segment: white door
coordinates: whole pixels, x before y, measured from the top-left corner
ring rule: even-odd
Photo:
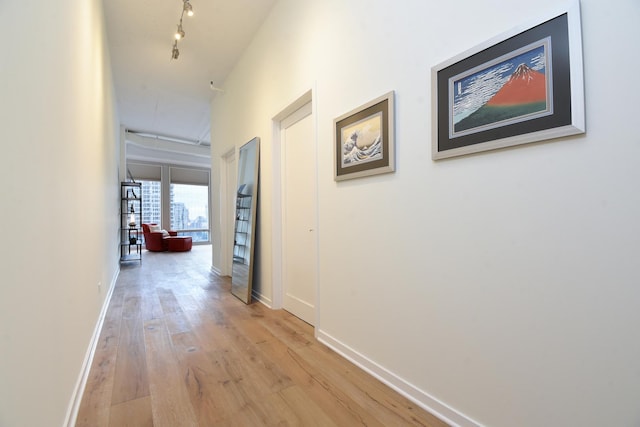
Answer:
[[[283,256],[282,269],[283,291],[283,308],[312,325],[315,323],[315,313],[317,262],[316,223],[317,197],[315,172],[316,154],[311,103],[308,103],[281,122],[282,172],[282,248]]]

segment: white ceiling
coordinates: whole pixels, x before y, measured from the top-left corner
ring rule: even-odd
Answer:
[[[183,0],[104,0],[109,44],[120,120],[122,125],[129,130],[154,135],[189,141],[204,145],[210,145],[211,100],[218,93],[210,88],[210,80],[218,87],[222,84],[268,13],[276,0],[190,0],[195,16],[183,18],[184,39],[178,43],[180,54],[178,60],[171,60],[173,38],[183,7]]]

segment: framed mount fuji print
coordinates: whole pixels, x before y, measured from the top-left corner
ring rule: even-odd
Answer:
[[[518,27],[469,50],[432,68],[432,156],[434,160],[556,138],[585,132],[581,31],[579,1],[575,1],[548,14],[534,23]]]

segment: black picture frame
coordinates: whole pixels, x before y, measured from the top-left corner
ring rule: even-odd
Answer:
[[[561,7],[530,23],[513,29],[433,67],[432,74],[432,160],[440,159],[577,134],[585,132],[581,31],[579,1],[575,0],[566,6]]]

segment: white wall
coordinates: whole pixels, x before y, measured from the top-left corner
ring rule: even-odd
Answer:
[[[628,44],[639,39],[637,2],[582,0],[587,135],[436,162],[430,160],[430,67],[556,6],[555,0],[505,2],[496,0],[454,2],[334,0],[280,1],[213,103],[212,170],[217,172],[222,154],[256,136],[261,137],[261,222],[259,290],[267,300],[272,298],[273,144],[271,118],[308,89],[314,88],[317,124],[319,212],[319,336],[389,379],[423,403],[442,410],[457,422],[493,426],[640,425],[640,343],[638,339],[640,284],[640,190],[640,138],[635,127],[639,89],[634,80],[640,61]],[[338,183],[333,181],[332,119],[390,90],[396,90],[396,173]],[[214,201],[218,197],[220,178],[213,173]],[[214,250],[214,266],[219,266],[219,248]],[[219,241],[219,224],[214,229],[214,242]]]
[[[0,2],[0,27],[10,35],[0,56],[0,119],[2,131],[2,165],[0,172],[2,191],[0,222],[3,226],[0,250],[0,426],[61,426],[67,416],[86,353],[104,301],[117,272],[118,190],[118,125],[115,113],[110,70],[100,0],[27,0],[18,2]]]

